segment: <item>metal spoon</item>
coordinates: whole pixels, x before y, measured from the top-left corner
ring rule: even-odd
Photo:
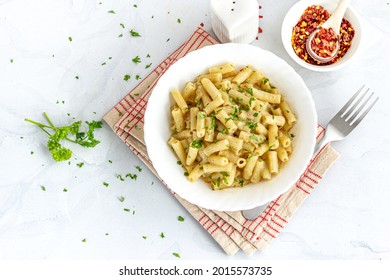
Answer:
[[[340,0],[338,5],[330,17],[321,25],[314,30],[309,36],[306,42],[306,49],[309,55],[315,60],[319,62],[324,63],[331,61],[337,55],[340,45],[340,35],[339,37],[341,23],[344,16],[345,12],[349,5],[352,0]],[[332,29],[334,32],[337,38],[336,44],[336,48],[333,52],[329,57],[322,57],[315,53],[312,48],[312,41],[316,35],[322,28],[327,29]]]

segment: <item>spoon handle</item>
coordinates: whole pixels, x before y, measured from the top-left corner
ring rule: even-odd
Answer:
[[[334,32],[338,35],[340,30],[340,26],[346,10],[351,2],[353,0],[340,0],[337,7],[336,8],[333,12],[329,19],[323,24],[322,25],[323,28],[332,28]]]

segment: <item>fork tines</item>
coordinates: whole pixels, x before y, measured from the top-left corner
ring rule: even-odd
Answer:
[[[341,118],[345,118],[343,119],[352,126],[357,126],[361,121],[367,114],[377,101],[379,98],[371,99],[375,93],[373,92],[367,97],[367,95],[370,90],[369,87],[362,95],[361,93],[366,85],[363,85],[351,98],[343,107],[339,112]]]

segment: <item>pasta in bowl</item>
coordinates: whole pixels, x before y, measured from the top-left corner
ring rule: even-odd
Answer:
[[[210,184],[213,190],[219,190],[231,187],[242,187],[250,183],[257,183],[261,180],[271,180],[273,176],[279,173],[279,167],[287,162],[293,149],[292,140],[293,134],[289,133],[297,121],[296,117],[283,95],[278,90],[262,72],[248,65],[239,70],[231,63],[209,67],[208,73],[199,75],[195,80],[187,82],[182,92],[175,88],[170,91],[176,104],[171,108],[172,122],[171,128],[172,134],[168,142],[174,151],[184,169],[189,181],[194,182],[201,177]]]
[[[309,91],[297,73],[285,62],[270,52],[248,45],[224,44],[205,47],[189,54],[172,65],[160,79],[148,101],[145,117],[145,138],[148,154],[158,174],[173,192],[192,203],[205,208],[224,211],[245,210],[267,203],[289,189],[302,174],[310,160],[314,148],[316,131],[316,115],[313,102]]]

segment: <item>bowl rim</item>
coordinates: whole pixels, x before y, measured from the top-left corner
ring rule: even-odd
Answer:
[[[337,62],[333,64],[321,66],[322,65],[314,65],[306,62],[297,56],[292,47],[291,42],[291,31],[288,29],[293,27],[291,26],[287,26],[287,22],[290,18],[292,13],[298,10],[302,12],[299,13],[299,17],[308,6],[317,4],[318,5],[328,4],[337,5],[337,1],[331,0],[301,0],[297,2],[289,9],[284,18],[281,27],[281,35],[282,43],[286,51],[293,60],[299,65],[307,69],[319,72],[326,72],[335,71],[345,67],[352,61],[355,59],[357,53],[359,52],[362,38],[362,29],[361,20],[359,15],[354,8],[350,5],[347,9],[346,14],[350,16],[349,20],[353,19],[354,21],[353,26],[355,30],[355,35],[353,43],[356,46],[353,51],[352,55],[345,59],[344,60],[345,56]]]
[[[234,211],[250,209],[269,202],[275,199],[280,195],[288,190],[296,182],[306,169],[312,157],[316,140],[317,124],[317,115],[313,99],[309,90],[303,80],[295,70],[285,61],[271,52],[251,45],[231,43],[226,44],[218,44],[207,46],[191,52],[173,64],[163,75],[159,80],[153,90],[149,99],[145,114],[144,136],[148,154],[152,163],[157,159],[160,164],[154,166],[158,174],[168,188],[181,197],[196,205],[209,209],[223,211]],[[209,201],[206,203],[197,197],[188,197],[185,191],[181,193],[183,188],[177,187],[175,183],[175,188],[171,183],[175,180],[167,177],[167,174],[161,174],[162,170],[161,165],[162,160],[161,149],[154,144],[155,140],[159,136],[156,132],[152,130],[153,125],[148,125],[154,120],[161,120],[161,116],[155,116],[157,104],[162,105],[160,96],[156,92],[161,90],[160,85],[168,95],[170,90],[164,84],[171,74],[179,70],[188,61],[202,55],[207,57],[210,49],[217,53],[220,48],[229,50],[229,48],[238,49],[242,52],[251,50],[259,54],[259,52],[270,57],[270,59],[277,61],[278,66],[282,65],[285,71],[293,75],[298,87],[303,91],[302,95],[307,99],[299,102],[308,106],[308,112],[303,113],[311,118],[305,121],[307,136],[308,140],[300,140],[308,145],[304,149],[300,143],[301,148],[300,155],[297,155],[295,161],[299,166],[288,168],[293,171],[291,176],[284,175],[280,182],[288,181],[288,184],[284,184],[282,190],[277,191],[271,191],[271,196],[265,201],[263,197],[255,200],[235,205],[224,205],[222,201],[218,204],[210,205]],[[210,195],[214,191],[207,185]],[[203,71],[205,71],[209,65],[204,64]],[[242,190],[248,189],[250,186],[245,186]],[[167,139],[165,139],[165,144],[168,148]],[[237,191],[230,189],[225,189],[228,191]],[[179,167],[181,171],[181,176],[184,171]],[[179,80],[174,83],[179,85]],[[171,84],[170,88],[176,87]],[[170,154],[174,153],[169,149]],[[193,74],[193,79],[197,76]],[[278,81],[274,82],[278,85]],[[189,182],[187,184],[195,184]]]

